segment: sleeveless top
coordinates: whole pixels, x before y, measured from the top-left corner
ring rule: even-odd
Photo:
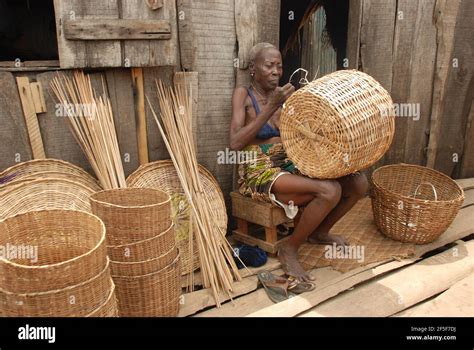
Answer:
[[[256,136],[259,139],[268,139],[274,137],[279,137],[280,135],[280,131],[274,128],[267,122],[264,125],[259,131]],[[256,112],[257,116],[257,118],[260,113],[260,109],[255,96],[249,87],[247,90],[248,94],[252,101],[253,106]]]

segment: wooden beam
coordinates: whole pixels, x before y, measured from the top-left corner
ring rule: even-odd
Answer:
[[[30,88],[29,77],[17,77],[16,79],[21,102],[24,115],[29,138],[31,148],[34,159],[46,158],[42,139],[37,117],[35,108]]]
[[[171,39],[171,26],[170,21],[164,20],[149,20],[127,19],[76,19],[74,20],[65,20],[64,27],[64,34],[66,39],[71,40],[128,40],[126,39],[141,40]]]
[[[132,81],[134,100],[135,110],[136,130],[137,134],[138,154],[140,166],[149,162],[147,132],[145,110],[144,87],[143,68],[132,68],[131,72],[132,74]]]
[[[40,83],[38,82],[32,82],[31,84],[30,82],[30,87],[32,98],[36,113],[42,113],[46,112],[46,106],[45,102],[42,88]]]
[[[360,35],[362,23],[363,4],[363,0],[353,0],[349,2],[348,32],[347,35],[347,48],[346,50],[348,62],[348,68],[354,69],[358,69],[360,64],[359,60],[360,54]]]

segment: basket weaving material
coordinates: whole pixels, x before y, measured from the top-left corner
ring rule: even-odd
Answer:
[[[155,258],[160,256],[174,248],[175,248],[176,244],[173,227],[173,223],[171,223],[170,227],[166,230],[157,234],[155,237],[149,238],[144,240],[117,246],[107,246],[108,254],[111,259],[115,262],[133,262],[142,261]]]
[[[158,190],[147,188],[125,188],[103,191],[96,193],[90,197],[91,208],[93,213],[102,219],[107,229],[107,244],[111,246],[121,245],[150,239],[167,230],[172,223],[171,218],[170,198],[168,194]],[[158,255],[169,250],[169,246]]]
[[[88,280],[72,286],[61,289],[35,293],[13,293],[0,289],[0,316],[29,317],[79,317],[86,316],[106,302],[114,285],[110,273],[108,261],[102,272]]]
[[[105,302],[95,310],[86,316],[87,317],[118,317],[118,308],[116,296],[115,291],[115,285],[113,285]]]
[[[190,233],[190,218],[191,209],[183,190],[176,171],[171,160],[164,160],[150,163],[143,165],[130,175],[127,180],[128,187],[146,187],[159,189],[168,193],[171,197],[172,216],[175,226],[176,240],[181,254],[182,274],[188,274],[200,267],[199,266],[198,246],[194,240],[192,247],[189,241]],[[210,172],[200,165],[199,170],[201,182],[208,200],[213,208],[213,215],[216,221],[216,224],[222,232],[226,232],[227,228],[227,215],[224,198],[221,190],[217,182]]]
[[[347,175],[371,166],[385,154],[391,144],[394,133],[394,111],[392,99],[386,90],[375,80],[367,74],[354,70],[342,70],[327,75],[308,84],[292,94],[283,107],[280,126],[282,141],[288,156],[303,174],[313,178],[332,179]]]
[[[17,214],[35,210],[49,210],[53,209],[76,210],[90,212],[90,207],[89,198],[94,192],[89,188],[79,183],[70,180],[54,178],[35,180],[32,181],[26,180],[22,183],[5,190],[1,192],[0,201],[0,220]]]
[[[45,172],[57,172],[70,175],[75,178],[78,177],[82,178],[84,182],[92,184],[101,188],[97,180],[91,175],[83,169],[68,162],[56,159],[38,159],[19,163],[6,169],[0,173],[0,178],[12,175],[14,180],[20,179],[26,176],[33,175]]]
[[[164,268],[172,263],[176,258],[178,254],[178,250],[176,247],[172,247],[169,251],[157,257],[143,261],[125,262],[115,261],[111,262],[111,270],[113,275],[122,276],[139,276],[144,275],[158,271]]]
[[[161,270],[145,275],[133,277],[113,276],[114,282],[117,287],[117,296],[119,308],[119,315],[122,317],[142,317],[177,316],[179,309],[179,299],[181,292],[181,275],[179,253],[173,262],[169,265]]]
[[[448,176],[432,169],[415,165],[400,164],[384,166],[379,168],[373,172],[372,177],[373,186],[372,193],[372,206],[376,225],[386,236],[399,241],[420,244],[430,243],[438,238],[449,226],[454,219],[462,205],[464,198],[464,193],[461,187]]]
[[[100,274],[104,269],[108,261],[105,242],[105,227],[101,220],[91,214],[78,211],[54,210],[44,210],[25,213],[0,221],[0,246],[6,247],[10,246],[21,247],[31,246],[37,248],[37,259],[32,259],[31,255],[23,255],[16,258],[10,256],[0,256],[0,288],[11,293],[38,293],[61,289],[87,281]]]

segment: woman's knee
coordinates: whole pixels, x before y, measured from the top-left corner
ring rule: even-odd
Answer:
[[[341,198],[342,190],[341,185],[335,180],[326,180],[321,184],[320,182],[319,186],[319,190],[316,196],[328,203],[334,208],[339,202]]]
[[[353,196],[358,198],[362,198],[365,197],[368,191],[369,187],[369,183],[365,174],[361,173],[352,176],[350,182],[350,187],[348,190],[348,194],[349,196]]]

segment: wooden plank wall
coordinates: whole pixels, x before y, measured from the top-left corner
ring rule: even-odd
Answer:
[[[386,156],[374,166],[403,162],[430,166],[456,178],[474,176],[474,148],[469,141],[474,133],[472,122],[473,77],[472,79],[473,61],[472,45],[468,42],[474,29],[474,23],[469,19],[474,13],[474,2],[467,0],[378,0],[356,0],[350,2],[350,10],[347,54],[350,68],[357,68],[373,76],[388,90],[398,107],[414,107],[419,109],[419,115],[399,115],[396,119],[396,129],[393,143]]]

